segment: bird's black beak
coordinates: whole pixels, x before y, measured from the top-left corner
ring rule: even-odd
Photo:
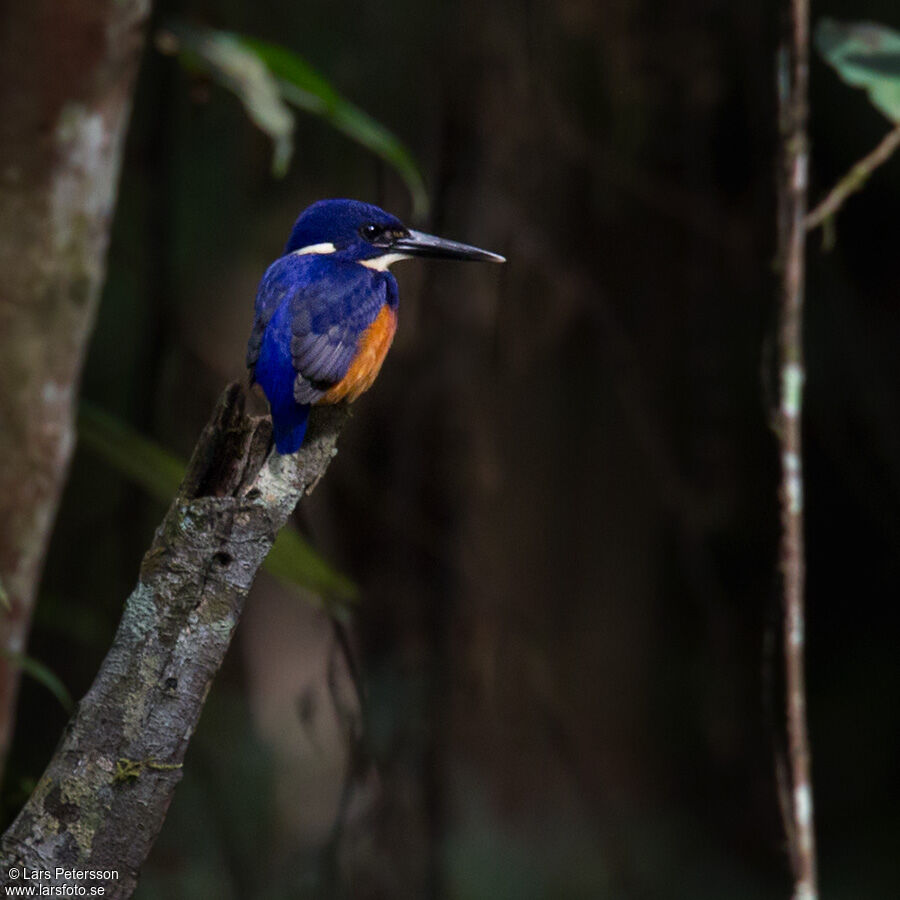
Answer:
[[[506,261],[503,256],[465,244],[441,238],[413,230],[409,230],[408,235],[394,240],[391,244],[390,250],[413,256],[502,263]]]

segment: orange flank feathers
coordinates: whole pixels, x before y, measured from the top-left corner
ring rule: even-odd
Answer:
[[[357,353],[346,374],[342,380],[330,388],[316,403],[321,404],[333,404],[344,400],[352,402],[370,388],[378,374],[392,342],[397,326],[397,317],[395,311],[385,304],[361,338]]]

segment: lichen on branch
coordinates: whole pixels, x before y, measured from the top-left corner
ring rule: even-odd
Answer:
[[[183,483],[142,562],[138,583],[127,601],[114,641],[89,692],[80,702],[38,786],[0,842],[0,884],[6,885],[11,866],[53,872],[57,865],[94,870],[118,870],[119,878],[108,883],[109,897],[126,898],[134,891],[139,869],[158,834],[182,770],[184,756],[215,674],[221,665],[258,569],[299,499],[319,481],[336,452],[336,441],[347,412],[342,408],[318,408],[307,439],[299,453],[286,457],[271,452],[271,422],[245,415],[243,390],[234,384],[225,391],[196,448]]]

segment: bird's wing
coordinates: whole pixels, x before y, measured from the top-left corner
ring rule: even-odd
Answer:
[[[291,356],[296,375],[293,390],[295,402],[302,404],[313,404],[331,387],[342,380],[356,355],[360,339],[388,299],[388,279],[372,277],[372,272],[354,263],[343,266],[330,266],[326,276],[317,278],[297,289],[290,298]]]
[[[255,311],[253,327],[248,343],[246,357],[246,365],[251,371],[251,383],[255,376],[255,367],[259,357],[266,328],[278,307],[291,290],[295,283],[290,267],[284,266],[283,258],[270,265],[260,283],[255,302]]]

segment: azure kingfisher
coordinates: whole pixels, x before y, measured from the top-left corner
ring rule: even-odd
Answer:
[[[395,262],[417,256],[482,261],[505,262],[502,256],[471,246],[408,229],[400,220],[374,205],[347,199],[330,199],[316,202],[301,213],[293,228],[283,255],[269,266],[261,281],[255,303],[255,317],[246,355],[251,381],[261,385],[270,405],[277,452],[291,454],[302,446],[311,405],[353,401],[373,384],[390,346],[397,326],[398,286],[388,267]]]

